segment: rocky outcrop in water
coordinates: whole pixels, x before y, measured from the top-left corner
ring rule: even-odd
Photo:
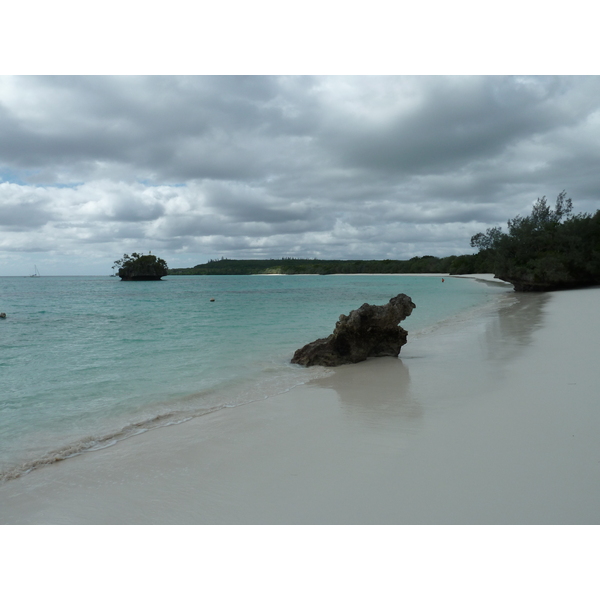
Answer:
[[[167,264],[163,259],[151,254],[146,255],[133,252],[131,256],[124,254],[123,258],[116,261],[112,268],[114,269],[118,268],[118,275],[122,281],[157,281],[168,274],[168,268]]]
[[[295,352],[291,362],[308,367],[313,365],[330,366],[361,362],[369,357],[398,356],[401,348],[407,341],[407,331],[397,324],[410,315],[416,306],[408,295],[399,294],[384,305],[372,305],[365,303],[358,309],[351,311],[349,315],[341,315],[332,334],[326,338],[315,340]]]

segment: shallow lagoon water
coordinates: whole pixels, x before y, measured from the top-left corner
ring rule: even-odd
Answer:
[[[112,277],[82,277],[0,278],[0,309],[9,317],[0,324],[0,473],[15,475],[41,464],[85,450],[97,449],[153,427],[180,422],[201,414],[271,396],[329,372],[321,368],[304,369],[288,363],[295,350],[306,343],[330,334],[340,314],[347,314],[365,302],[382,305],[398,293],[407,293],[418,307],[402,324],[412,337],[426,334],[441,323],[464,316],[506,295],[507,288],[466,279],[413,276],[211,276],[167,277],[163,282],[124,282]]]

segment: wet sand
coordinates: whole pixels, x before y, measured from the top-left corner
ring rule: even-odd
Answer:
[[[0,485],[0,523],[160,524],[596,524],[600,522],[600,417],[598,356],[600,288],[538,294],[508,293],[495,305],[466,320],[450,324],[421,336],[410,336],[398,359],[384,358],[335,369],[334,375],[297,387],[288,393],[140,435],[99,451],[85,453]]]

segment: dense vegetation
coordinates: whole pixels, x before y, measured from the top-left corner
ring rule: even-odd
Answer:
[[[117,275],[123,280],[158,280],[163,276],[168,275],[168,267],[166,261],[151,254],[146,255],[133,252],[131,256],[124,254],[123,258],[114,262],[113,269],[118,268]]]
[[[457,257],[451,256],[443,259],[431,256],[414,257],[409,260],[329,260],[288,258],[261,260],[236,260],[224,258],[185,269],[169,269],[169,275],[240,275],[263,274],[312,274],[327,275],[331,274],[388,273],[448,273],[452,264]]]
[[[495,273],[496,277],[509,282],[519,291],[530,291],[569,288],[600,284],[600,210],[593,215],[582,213],[572,216],[572,201],[563,190],[558,196],[554,210],[549,207],[545,197],[539,198],[534,205],[531,215],[524,217],[518,216],[508,222],[508,233],[503,233],[500,228],[492,228],[471,238],[471,245],[479,249],[479,253],[473,257],[486,271]]]

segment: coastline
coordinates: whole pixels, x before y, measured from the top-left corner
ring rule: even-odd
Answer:
[[[171,427],[157,429],[96,452],[89,452],[0,485],[0,523],[360,524],[597,524],[600,492],[600,445],[596,433],[600,412],[595,400],[599,381],[595,360],[595,339],[600,333],[600,325],[595,319],[600,287],[539,294],[511,294],[516,302],[502,303],[467,321],[447,324],[431,333],[408,341],[398,359],[384,358],[334,369],[331,376],[306,383],[278,396],[218,412]]]
[[[476,279],[476,280],[489,282],[498,283],[498,284],[512,286],[512,284],[496,278],[494,274],[490,273],[475,273],[473,274],[447,275],[450,277],[461,278],[465,278]]]
[[[271,324],[275,318],[287,323],[287,317],[277,316],[263,321],[271,340],[278,345],[279,352],[268,341],[262,343],[262,354],[269,357],[266,362],[252,359],[255,342],[246,345],[242,354],[239,347],[233,347],[213,365],[218,369],[224,364],[231,366],[226,373],[221,370],[220,385],[205,385],[218,371],[201,368],[211,362],[196,352],[198,341],[196,337],[189,338],[189,328],[177,338],[181,346],[186,346],[193,351],[184,353],[168,366],[153,365],[152,373],[163,372],[167,380],[172,378],[165,372],[182,374],[189,381],[186,387],[174,380],[167,389],[155,377],[156,388],[147,386],[144,369],[139,368],[146,361],[153,362],[161,347],[155,340],[140,348],[136,378],[121,372],[121,364],[107,365],[103,357],[128,353],[129,348],[118,343],[111,351],[102,353],[106,341],[118,338],[120,332],[111,330],[112,321],[95,327],[95,331],[106,333],[94,341],[100,360],[96,362],[91,354],[86,366],[93,368],[92,374],[113,373],[108,379],[117,382],[121,376],[132,381],[128,392],[138,395],[142,407],[147,404],[157,408],[114,416],[110,404],[101,411],[103,419],[91,425],[85,421],[87,402],[95,397],[97,389],[89,389],[77,404],[84,418],[74,427],[53,431],[52,419],[55,408],[67,407],[69,395],[57,394],[52,373],[44,373],[44,356],[29,355],[28,360],[40,361],[36,372],[40,405],[47,413],[36,427],[35,416],[26,414],[19,420],[21,409],[8,413],[2,424],[3,434],[0,438],[0,482],[27,474],[41,466],[68,459],[82,452],[93,451],[154,428],[167,426],[223,408],[275,395],[315,377],[315,369],[300,369],[290,364],[284,353],[289,351],[291,358],[293,348],[316,338],[329,331],[337,315],[344,311],[336,303],[337,293],[331,293],[330,309],[325,320],[319,317],[319,309],[326,307],[324,302],[315,312],[304,310],[305,315],[296,321],[297,332],[293,332],[294,324],[289,322],[287,340],[283,344]],[[493,296],[506,291],[502,287],[482,285],[478,282],[447,278],[443,287],[436,276],[366,277],[340,276],[333,278],[306,276],[313,280],[309,285],[347,288],[347,279],[352,280],[350,293],[365,286],[367,295],[376,287],[387,287],[388,291],[368,300],[377,304],[386,300],[409,282],[412,294],[420,294],[423,286],[427,300],[432,300],[436,304],[431,306],[418,295],[419,310],[410,319],[409,328],[412,336],[419,336],[438,323],[458,315],[462,318],[472,309],[485,303],[481,296]],[[189,291],[205,291],[208,296],[218,296],[217,318],[227,313],[230,318],[236,295],[227,278],[211,278],[210,283],[226,283],[206,290],[204,285],[192,286]],[[177,316],[177,307],[169,306],[168,329],[172,338],[180,324],[187,320],[188,314]],[[472,306],[457,308],[456,293],[460,288],[473,290]],[[266,282],[252,284],[249,277],[235,277],[232,281],[242,282],[241,288],[262,288]],[[28,387],[29,373],[21,373],[7,386]],[[356,301],[345,303],[346,312],[359,306],[366,299],[361,291],[356,291]],[[99,393],[120,401],[122,389],[109,389],[105,386]],[[254,368],[235,381],[236,369],[254,361]],[[278,282],[286,289],[297,287],[301,280],[290,277]],[[90,299],[93,326],[104,309],[98,305],[94,310],[94,300]],[[259,302],[255,307],[261,314],[278,304],[270,302],[265,306]],[[214,305],[210,305],[211,312],[205,311],[201,316],[212,322],[215,316]],[[39,351],[43,353],[43,338],[29,335],[21,340],[39,339]],[[221,337],[225,344],[238,336],[233,331]],[[197,314],[193,326],[200,334],[202,318]],[[174,384],[183,390],[180,394],[168,394]],[[447,301],[439,297],[439,292],[449,292]],[[371,287],[367,279],[377,279],[378,283]],[[74,338],[70,335],[65,347],[73,344]],[[78,356],[70,358],[77,364],[81,360]],[[203,330],[201,339],[206,339],[207,330]],[[115,289],[114,282],[103,281]],[[191,278],[198,284],[201,278]],[[147,352],[154,345],[155,352]],[[304,337],[307,329],[313,331]],[[195,311],[198,306],[187,307]]]

